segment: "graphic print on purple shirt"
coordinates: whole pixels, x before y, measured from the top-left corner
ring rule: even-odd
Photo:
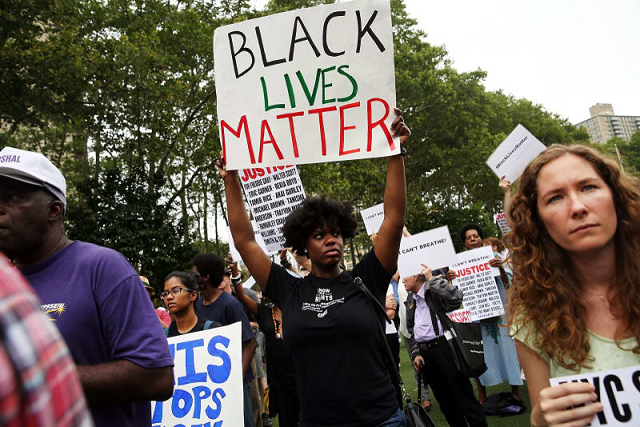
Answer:
[[[65,248],[37,264],[20,269],[36,292],[42,304],[41,308],[57,326],[66,342],[77,365],[92,365],[125,359],[145,368],[158,368],[174,365],[162,328],[146,291],[141,284],[136,272],[126,259],[116,251],[85,242],[75,241]],[[90,406],[96,425],[150,425],[150,402],[131,403],[104,403]]]

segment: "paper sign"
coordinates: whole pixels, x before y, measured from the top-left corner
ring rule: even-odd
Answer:
[[[230,325],[168,338],[169,347],[174,360],[174,374],[175,382],[173,396],[167,401],[151,401],[152,427],[168,426],[243,425],[243,391],[241,343],[241,324],[238,322]]]
[[[398,268],[401,277],[406,277],[419,274],[422,269],[421,264],[425,264],[433,270],[455,263],[456,257],[455,249],[447,226],[445,226],[416,234],[405,238],[401,240],[398,260]]]
[[[511,231],[511,228],[508,226],[507,221],[506,215],[504,212],[497,214],[494,215],[494,223],[497,224],[502,234],[505,234]]]
[[[491,155],[486,163],[499,178],[506,175],[506,179],[513,183],[522,173],[526,167],[538,154],[547,148],[523,126],[519,124]]]
[[[368,236],[378,232],[381,225],[384,219],[384,203],[382,203],[362,210],[360,211]]]
[[[229,251],[231,254],[233,261],[238,262],[242,262],[241,256],[234,244],[232,235],[231,231],[229,227],[227,227],[227,231],[229,240]],[[267,248],[261,233],[255,221],[251,221],[252,226],[254,231],[254,237],[259,246],[267,253]]]
[[[267,253],[276,252],[284,248],[284,237],[281,230],[286,218],[306,197],[296,166],[278,166],[276,167],[245,169],[240,173],[240,179],[243,187],[255,221],[264,241]]]
[[[251,288],[256,282],[253,276],[250,276],[243,284],[243,288],[248,289],[246,288]]]
[[[468,309],[459,309],[454,311],[446,313],[446,314],[453,322],[460,323],[470,323],[472,322],[471,313]]]
[[[459,287],[463,294],[463,302],[464,308],[468,309],[471,313],[471,319],[474,321],[492,317],[499,316],[504,314],[504,307],[494,277],[497,269],[499,276],[499,269],[490,267],[489,262],[494,256],[491,247],[487,246],[476,249],[467,251],[457,254],[457,262],[449,267],[456,272],[458,277],[453,280],[453,284]]]
[[[395,79],[391,17],[389,0],[358,0],[280,13],[216,28],[214,35],[214,63],[220,138],[228,170],[291,164],[319,163],[387,156],[400,152],[399,140],[390,136],[389,128],[395,116]]]
[[[587,382],[594,385],[598,400],[604,405],[604,410],[593,417],[590,426],[596,426],[605,425],[610,427],[615,426],[635,426],[640,425],[640,387],[640,366],[630,367],[606,371],[592,372],[569,376],[551,378],[550,382],[553,387],[566,382]]]

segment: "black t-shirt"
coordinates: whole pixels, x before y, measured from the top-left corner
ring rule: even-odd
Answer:
[[[352,272],[343,272],[335,279],[323,279],[310,274],[303,279],[293,277],[282,267],[273,262],[265,294],[282,310],[285,323],[284,339],[294,362],[295,379],[301,403],[300,426],[311,427],[328,425],[346,427],[376,426],[389,418],[399,409],[395,391],[383,360],[386,355],[380,351],[380,334],[376,316],[366,297],[353,282],[354,277],[359,276],[371,291],[382,304],[391,278],[371,250]]]
[[[167,336],[169,337],[178,336],[189,333],[201,331],[205,329],[205,323],[209,321],[200,317],[198,317],[198,321],[194,327],[189,331],[184,333],[180,333],[177,328],[176,322],[174,320],[168,328],[168,332]],[[210,329],[216,327],[223,326],[217,322],[211,321],[206,329]]]
[[[286,390],[291,390],[295,388],[295,380],[292,360],[288,350],[285,345],[284,340],[275,338],[275,330],[271,308],[263,304],[258,305],[257,321],[265,336],[266,344],[266,359],[268,376],[267,377],[269,385],[278,388]],[[283,330],[281,325],[281,331]]]

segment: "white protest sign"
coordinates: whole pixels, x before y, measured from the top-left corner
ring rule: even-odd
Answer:
[[[553,387],[566,382],[587,382],[593,385],[599,401],[603,404],[604,410],[596,415],[591,421],[591,426],[636,426],[640,425],[640,387],[640,365],[612,370],[586,373],[561,377],[551,378],[550,382]]]
[[[494,223],[497,224],[502,234],[505,234],[511,231],[511,228],[508,226],[507,221],[506,214],[503,212],[499,213],[494,215]]]
[[[252,276],[251,275],[243,284],[243,288],[248,289],[246,288],[251,288],[256,282],[254,277]]]
[[[494,268],[489,265],[489,261],[494,257],[492,249],[488,246],[467,251],[457,254],[457,262],[449,267],[456,272],[458,277],[453,280],[453,284],[458,286],[463,294],[463,306],[470,311],[472,320],[474,321],[501,315],[504,315],[504,307],[494,277],[497,268]]]
[[[433,270],[455,263],[456,257],[455,249],[447,226],[437,228],[416,234],[402,239],[400,243],[398,262],[398,268],[401,277],[406,277],[419,274],[422,269],[421,264],[425,264]]]
[[[233,260],[237,262],[242,262],[241,256],[234,244],[233,239],[230,228],[227,227],[228,236],[229,240],[229,251],[231,254]],[[251,221],[252,226],[254,231],[254,237],[259,246],[267,253],[266,245],[258,227],[255,221]]]
[[[377,233],[384,219],[384,203],[380,203],[380,204],[361,210],[361,215],[368,235],[372,235],[373,233]]]
[[[217,28],[214,34],[214,64],[220,139],[228,170],[290,164],[320,163],[336,161],[389,156],[400,152],[399,139],[391,137],[389,129],[395,115],[395,78],[390,4],[388,0],[357,0],[291,11],[254,19]]]
[[[174,390],[172,398],[165,401],[151,401],[152,427],[187,426],[215,426],[230,425],[243,426],[243,391],[241,343],[241,324],[238,322],[230,325],[168,338],[169,347],[174,360]]]
[[[284,248],[284,237],[281,230],[286,218],[306,197],[296,166],[277,166],[275,167],[244,169],[240,175],[240,179],[243,187],[255,221],[264,241],[267,253],[274,253]]]
[[[460,323],[470,323],[472,322],[471,313],[468,309],[459,309],[454,311],[446,313],[446,314],[453,322]]]
[[[491,155],[486,163],[499,178],[506,175],[506,179],[513,183],[520,176],[526,167],[538,154],[547,148],[523,126],[519,124]]]

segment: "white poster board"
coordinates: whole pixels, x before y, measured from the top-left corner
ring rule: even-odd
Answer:
[[[494,257],[492,249],[488,245],[480,248],[467,251],[457,254],[457,262],[449,267],[456,272],[458,277],[453,280],[453,284],[459,287],[463,294],[463,302],[464,308],[469,310],[473,321],[502,315],[505,313],[503,304],[496,283],[494,279],[494,275],[499,275],[499,269],[490,266],[489,261]]]
[[[296,166],[277,166],[275,167],[244,169],[240,174],[240,180],[255,221],[264,241],[267,254],[276,252],[284,248],[284,237],[282,233],[282,227],[286,218],[297,206],[303,202],[306,196]]]
[[[457,260],[454,246],[447,226],[437,228],[416,234],[402,239],[400,245],[398,261],[398,269],[400,273],[400,277],[408,277],[414,275],[419,274],[422,269],[421,264],[425,264],[434,270],[453,264]]]
[[[494,215],[494,222],[499,228],[502,234],[505,234],[511,231],[511,228],[508,226],[507,221],[506,214],[503,212],[499,213]]]
[[[526,167],[538,154],[546,149],[546,146],[543,144],[523,126],[519,124],[497,148],[491,155],[486,163],[497,176],[499,178],[506,175],[506,179],[513,183],[522,173]]]
[[[243,410],[243,392],[241,344],[241,324],[238,322],[230,325],[168,338],[169,347],[174,360],[174,377],[175,381],[173,397],[163,402],[151,401],[152,427],[207,425],[229,425],[240,426],[244,425]]]
[[[389,129],[395,115],[395,78],[390,4],[388,0],[357,0],[291,11],[245,21],[217,28],[214,33],[214,64],[220,139],[228,170],[291,164],[319,163],[387,156],[400,153],[399,139],[391,137]]]
[[[567,382],[587,382],[594,385],[598,399],[605,408],[593,418],[590,425],[595,426],[605,425],[610,427],[617,426],[640,426],[640,370],[640,366],[630,367],[606,371],[593,372],[569,376],[552,378],[550,380],[551,385],[555,386]]]
[[[384,203],[381,203],[374,206],[364,209],[360,211],[366,230],[366,231],[369,236],[373,234],[378,232],[381,225],[384,219]]]
[[[233,261],[242,262],[241,256],[234,244],[233,239],[230,228],[227,226],[227,230],[229,241],[229,250],[231,254]],[[252,226],[254,231],[254,237],[259,246],[267,253],[267,248],[259,229],[255,221],[251,221]]]

